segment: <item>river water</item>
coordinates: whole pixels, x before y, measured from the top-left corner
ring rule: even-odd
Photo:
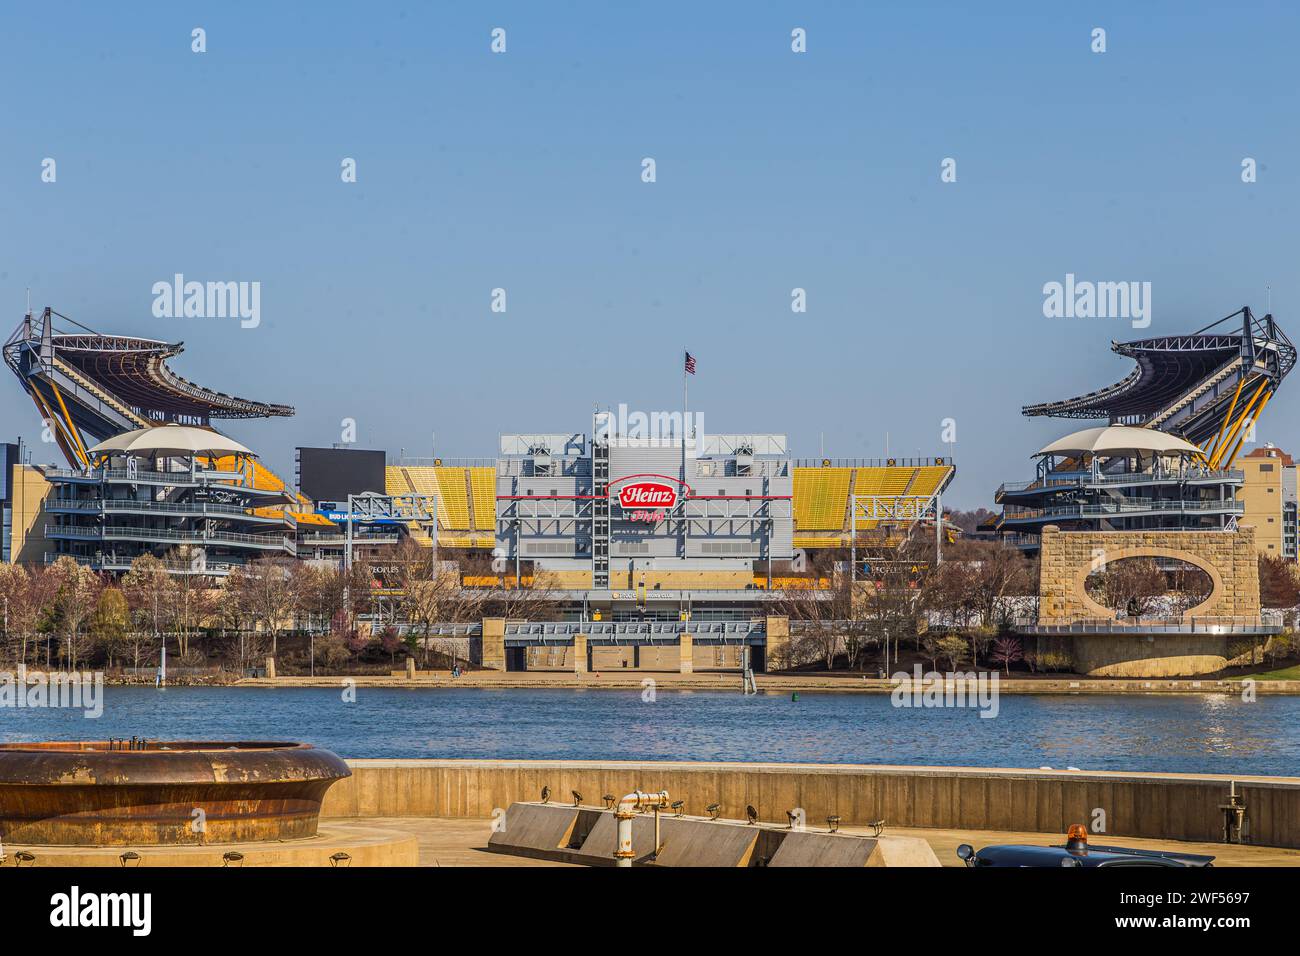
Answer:
[[[662,690],[648,703],[637,690],[356,689],[353,703],[337,688],[105,687],[102,717],[87,720],[78,710],[0,708],[0,741],[144,736],[151,739],[281,739],[306,741],[349,757],[420,757],[546,759],[616,759],[914,764],[1283,775],[1300,775],[1300,697],[1262,695],[1255,703],[1217,695],[1030,696],[1002,694],[995,718],[982,718],[974,708],[896,708],[888,695],[847,693],[758,694]]]

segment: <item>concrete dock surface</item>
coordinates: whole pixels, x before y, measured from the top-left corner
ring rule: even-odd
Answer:
[[[419,844],[419,866],[441,866],[530,867],[571,865],[491,852],[486,848],[491,832],[491,821],[484,819],[433,817],[385,817],[364,819],[366,825],[412,834]],[[1300,866],[1300,850],[1207,843],[1180,842],[1092,835],[1089,840],[1098,846],[1109,843],[1142,849],[1168,850],[1216,856],[1215,866]],[[887,827],[884,835],[920,837],[930,843],[943,866],[963,866],[955,851],[960,843],[969,843],[977,849],[993,844],[1019,843],[1050,845],[1064,843],[1064,834],[970,830]],[[843,827],[841,832],[869,834],[870,828]]]

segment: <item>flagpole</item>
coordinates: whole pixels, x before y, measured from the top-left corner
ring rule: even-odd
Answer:
[[[686,357],[689,353],[683,349],[683,411],[682,432],[683,438],[682,461],[682,481],[687,480],[686,467],[686,442],[688,434],[689,410],[688,374]]]

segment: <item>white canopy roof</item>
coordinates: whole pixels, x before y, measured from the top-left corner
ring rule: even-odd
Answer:
[[[1153,429],[1125,426],[1106,426],[1085,429],[1063,437],[1041,449],[1035,456],[1051,455],[1074,456],[1085,454],[1103,456],[1189,455],[1202,453],[1198,447],[1176,436]]]
[[[147,457],[177,457],[239,455],[255,457],[253,452],[242,444],[212,430],[171,423],[164,425],[143,428],[112,437],[88,449],[89,454],[96,455],[115,453]]]

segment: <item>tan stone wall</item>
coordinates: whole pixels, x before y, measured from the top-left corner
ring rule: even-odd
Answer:
[[[789,620],[787,616],[767,616],[766,621],[766,669],[770,672],[790,667]]]
[[[574,671],[574,647],[569,644],[553,644],[544,646],[530,646],[525,649],[526,670],[535,671],[555,670],[560,671]],[[593,654],[597,660],[603,648],[594,648]]]
[[[1241,521],[1256,527],[1256,546],[1260,553],[1275,557],[1282,556],[1282,470],[1285,466],[1279,458],[1254,458],[1246,456],[1238,459],[1235,466],[1244,472],[1244,480],[1239,497],[1244,506],[1244,514]]]
[[[588,589],[592,587],[592,572],[588,570],[559,571],[551,570],[537,571],[532,580],[532,587],[536,589],[571,590]]]
[[[1131,557],[1167,557],[1180,559],[1207,571],[1215,586],[1208,601],[1190,610],[1184,618],[1208,616],[1259,617],[1260,611],[1257,554],[1254,527],[1242,526],[1238,532],[1204,531],[1064,532],[1050,524],[1043,530],[1040,563],[1040,624],[1054,624],[1093,618],[1114,618],[1116,612],[1095,602],[1085,591],[1084,583],[1089,573],[1099,565]]]
[[[505,631],[505,620],[500,618],[487,618],[482,621],[482,639],[481,666],[487,669],[502,671],[506,670],[504,637]]]
[[[543,785],[559,796],[576,789],[595,805],[602,794],[667,789],[671,799],[685,799],[687,813],[698,814],[710,803],[721,802],[724,817],[743,817],[745,805],[754,805],[761,821],[785,824],[787,809],[803,807],[810,825],[821,825],[829,814],[840,815],[845,826],[860,826],[883,817],[890,826],[1030,831],[1063,834],[1071,823],[1091,823],[1095,807],[1107,810],[1107,836],[1218,842],[1223,834],[1219,804],[1226,802],[1231,777],[1209,775],[798,764],[733,764],[668,762],[415,760],[350,760],[353,776],[337,782],[326,794],[322,817],[443,816],[490,820],[494,811],[521,800],[536,800]],[[1300,847],[1300,779],[1238,776],[1236,786],[1246,802],[1250,842],[1262,846]]]
[[[1199,634],[1109,635],[1074,635],[1068,638],[1074,670],[1090,677],[1107,678],[1149,678],[1186,677],[1218,672],[1227,666],[1230,638],[1223,635]]]
[[[45,502],[53,487],[34,466],[15,464],[11,474],[12,524],[11,559],[14,563],[33,564],[42,564],[47,550],[54,550],[44,534],[44,528],[46,521]]]
[[[579,634],[574,636],[573,641],[573,663],[574,673],[580,675],[588,673],[588,645],[587,636]]]
[[[661,570],[632,571],[610,567],[610,588],[617,590],[633,590],[643,581],[648,589],[722,589],[727,590],[744,589],[752,585],[754,578],[753,571],[683,571]]]
[[[631,645],[599,645],[591,648],[592,670],[596,672],[639,671],[680,671],[680,649],[676,646],[660,646],[640,645],[638,655]],[[719,669],[738,670],[741,665],[741,648],[735,645],[705,645],[692,647],[694,671],[705,671]],[[531,671],[574,671],[574,648],[569,645],[553,645],[545,647],[531,647],[527,649],[527,668]]]

